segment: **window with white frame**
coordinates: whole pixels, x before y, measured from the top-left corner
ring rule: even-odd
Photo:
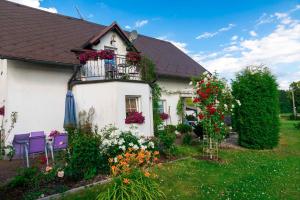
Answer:
[[[165,111],[166,104],[166,100],[160,100],[159,99],[158,104],[159,113],[164,113]]]
[[[128,113],[135,112],[140,112],[140,103],[139,101],[140,97],[138,96],[126,96],[126,115],[127,117]]]

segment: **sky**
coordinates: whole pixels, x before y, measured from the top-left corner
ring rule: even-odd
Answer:
[[[80,11],[80,15],[86,20],[105,25],[109,25],[115,20],[125,30],[136,30],[141,34],[168,41],[172,43],[190,56],[209,71],[218,73],[229,81],[234,78],[237,72],[250,65],[264,65],[270,68],[272,72],[276,77],[280,88],[287,90],[291,82],[300,80],[300,0],[250,0],[246,1],[236,0],[194,0],[184,1],[174,0],[170,1],[164,0],[81,0],[9,0],[47,11],[80,18],[76,8]]]

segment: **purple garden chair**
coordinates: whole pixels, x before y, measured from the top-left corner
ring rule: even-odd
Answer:
[[[34,131],[36,132],[31,132],[30,135],[30,137],[43,136],[45,135],[45,132],[43,131]]]
[[[27,167],[29,167],[29,155],[41,153],[45,153],[46,158],[47,162],[47,166],[48,164],[48,158],[47,151],[46,138],[44,134],[43,136],[39,136],[29,137],[29,141],[28,150],[26,147],[26,155]]]
[[[50,146],[51,154],[53,160],[54,162],[54,151],[62,150],[67,148],[68,144],[68,135],[65,133],[61,133],[61,134],[54,136],[52,145]]]
[[[28,133],[24,134],[18,134],[14,135],[13,144],[13,146],[15,150],[15,155],[17,156],[21,156],[21,154],[24,158],[25,156],[26,149],[29,141],[29,138],[30,134]]]

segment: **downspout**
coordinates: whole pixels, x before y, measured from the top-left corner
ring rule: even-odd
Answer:
[[[74,65],[75,69],[72,75],[68,81],[68,90],[72,90],[73,86],[73,81],[74,79],[81,67],[80,65],[76,65],[75,67]]]

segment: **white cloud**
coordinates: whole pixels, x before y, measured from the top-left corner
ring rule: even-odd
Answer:
[[[223,27],[219,29],[215,32],[205,32],[202,34],[196,37],[196,39],[204,39],[211,38],[215,36],[221,32],[225,32],[230,30],[231,29],[236,25],[233,24],[228,24],[228,26],[224,27]]]
[[[147,24],[148,24],[149,21],[147,20],[139,20],[135,22],[135,27],[138,28],[143,26]]]
[[[278,80],[280,87],[286,89],[291,82],[300,79],[300,22],[291,18],[289,14],[285,15],[281,14],[274,14],[275,17],[278,18],[277,25],[270,34],[260,38],[256,37],[256,38],[241,40],[236,45],[232,45],[220,51],[207,54],[210,55],[217,55],[213,57],[208,56],[204,56],[204,53],[199,54],[191,56],[210,71],[217,71],[227,78],[233,78],[235,73],[249,65],[257,65],[264,64],[269,67],[276,76]],[[281,21],[286,19],[288,18],[293,22],[289,23],[285,23]],[[232,53],[234,54],[228,54],[228,52]]]
[[[254,37],[258,36],[257,35],[257,33],[253,30],[249,32],[250,35]]]
[[[131,29],[131,26],[127,25],[124,27],[127,29]]]
[[[170,40],[166,37],[168,36],[161,36],[156,39],[158,39],[170,42],[171,43],[175,46],[182,51],[187,54],[191,52],[187,49],[187,44],[183,42],[173,41],[175,40]]]
[[[238,37],[239,36],[235,35],[233,36],[232,36],[231,40],[234,41],[238,39]]]
[[[40,4],[40,2],[43,0],[9,0],[9,1],[21,4],[35,8],[43,10],[49,12],[53,13],[57,13],[58,12],[56,8],[52,7],[48,8],[41,7]]]

